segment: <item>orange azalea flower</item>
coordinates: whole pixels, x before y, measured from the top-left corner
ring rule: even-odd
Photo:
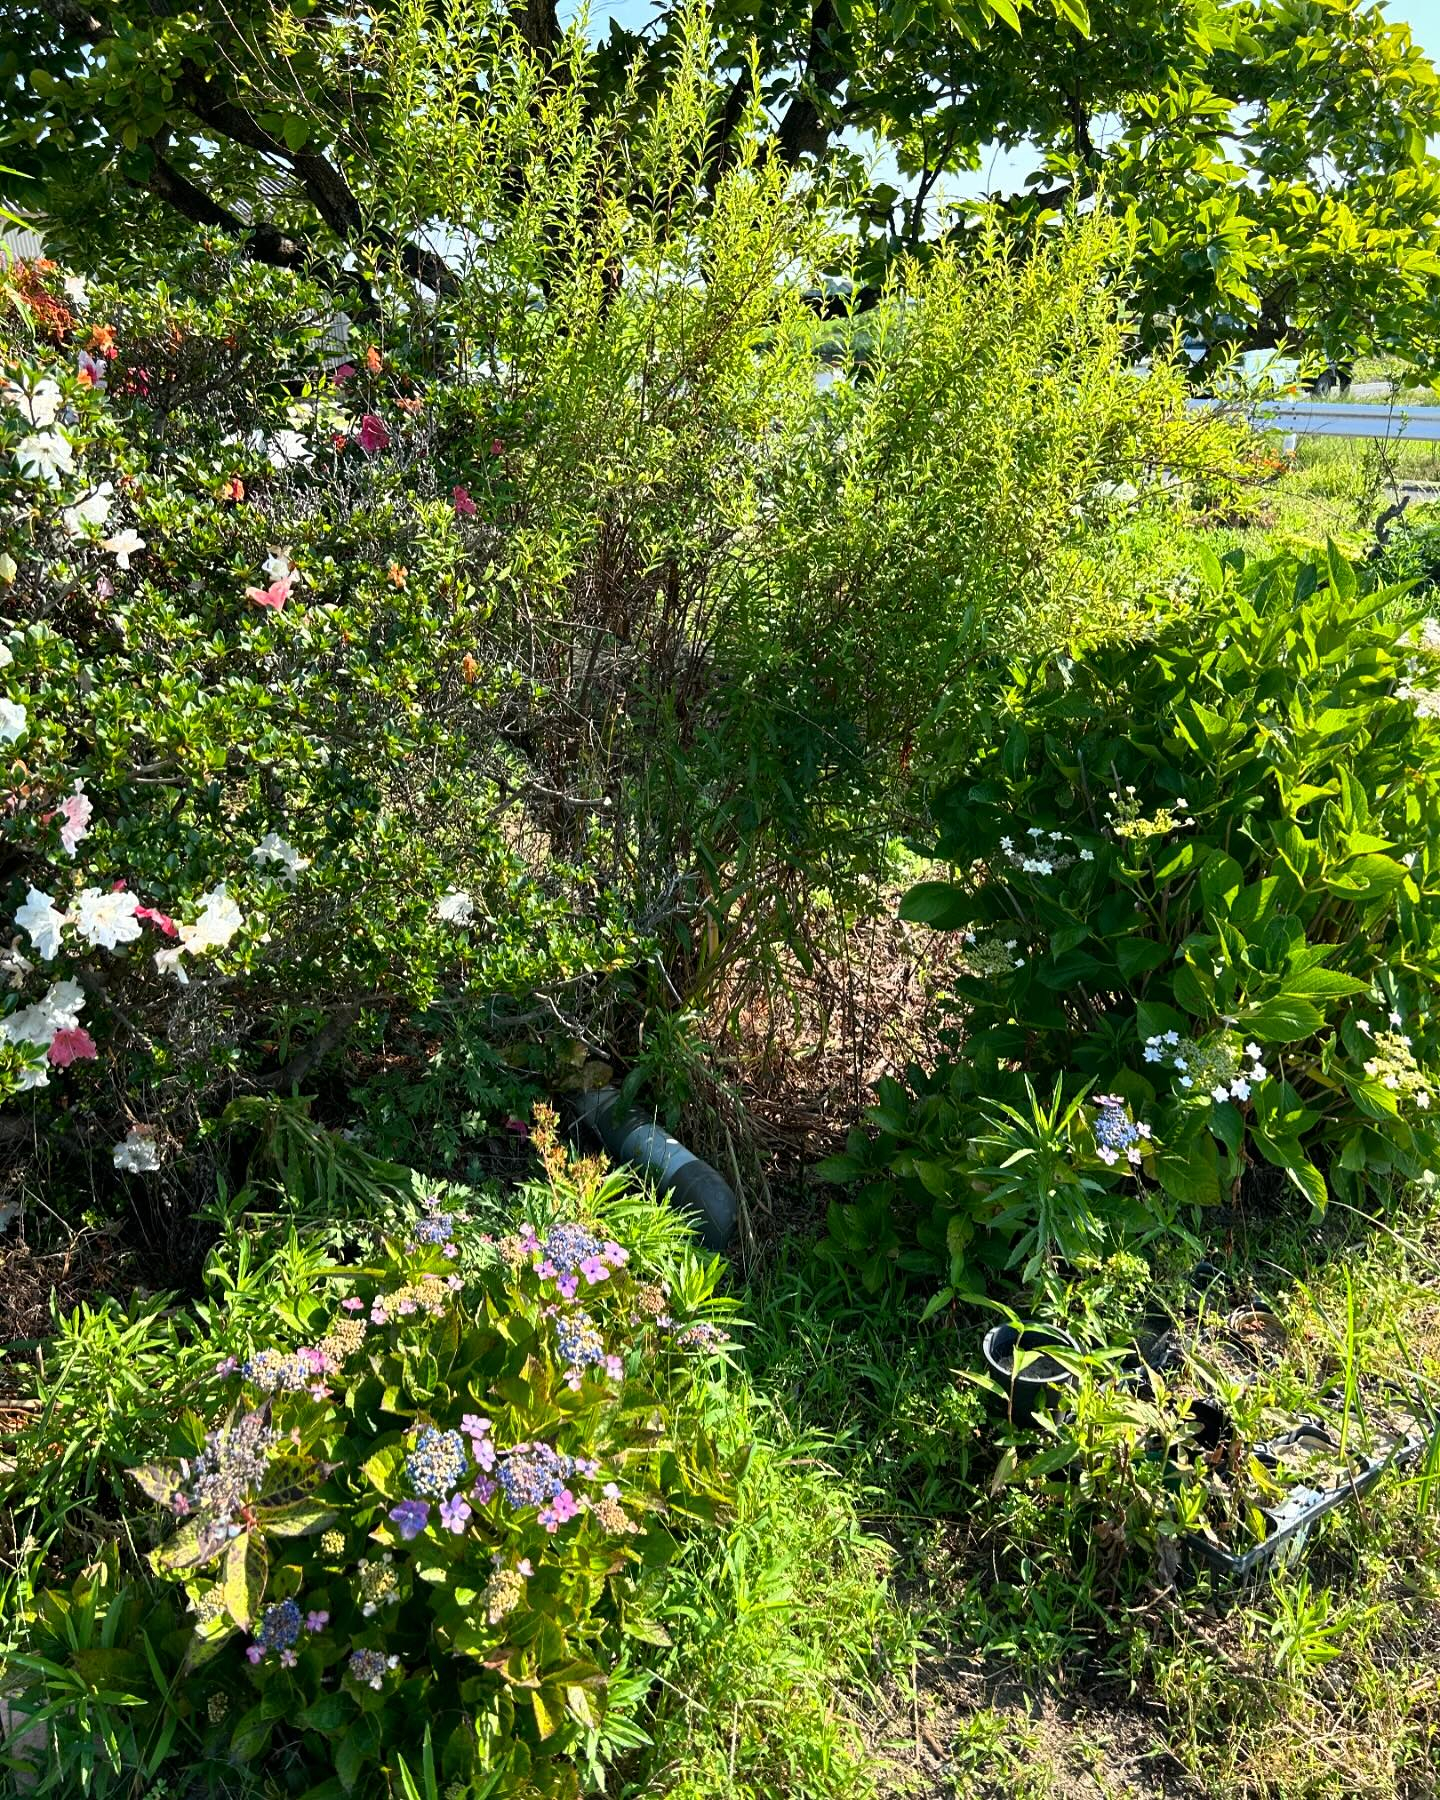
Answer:
[[[117,341],[113,328],[103,325],[93,326],[89,338],[89,349],[110,358],[117,353]]]
[[[419,397],[410,398],[400,397],[397,402],[400,409],[410,415],[416,415],[423,409],[424,403],[423,399]]]
[[[461,668],[464,679],[467,683],[474,683],[478,672],[478,663],[472,654],[467,653],[462,660]]]
[[[393,562],[389,565],[388,574],[388,579],[397,589],[405,587],[408,571],[405,567]]]
[[[238,477],[232,477],[222,486],[219,496],[221,501],[241,502],[245,499],[245,490],[243,481]]]
[[[366,368],[372,373],[380,373],[382,366],[382,357],[377,347],[372,346],[367,349],[365,357]]]

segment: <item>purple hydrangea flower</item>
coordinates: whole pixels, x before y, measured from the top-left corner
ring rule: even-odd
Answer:
[[[403,1540],[411,1541],[428,1526],[430,1508],[426,1501],[408,1499],[400,1502],[390,1510],[388,1516],[398,1529]]]
[[[461,1494],[456,1494],[441,1504],[439,1511],[440,1520],[447,1530],[456,1535],[462,1534],[473,1511]]]

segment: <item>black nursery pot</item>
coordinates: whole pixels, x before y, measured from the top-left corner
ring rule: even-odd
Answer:
[[[1079,1354],[1079,1346],[1069,1334],[1053,1327],[1000,1325],[987,1332],[981,1347],[988,1369],[1007,1393],[1009,1418],[1017,1425],[1030,1422],[1038,1406],[1049,1403],[1061,1389],[1073,1383],[1073,1373],[1043,1351],[1052,1347]],[[1032,1353],[1021,1372],[1015,1373],[1015,1350]]]

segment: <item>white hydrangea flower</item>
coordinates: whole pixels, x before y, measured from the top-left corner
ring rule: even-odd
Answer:
[[[25,902],[17,911],[15,916],[17,924],[28,933],[37,954],[42,960],[52,960],[60,948],[62,927],[69,922],[68,915],[57,908],[50,896],[31,886],[28,891]]]
[[[0,697],[0,742],[14,742],[26,734],[28,726],[28,712],[24,704]]]
[[[473,922],[474,901],[467,892],[451,890],[446,893],[436,905],[434,915],[439,922],[461,926],[467,926]]]
[[[112,1157],[115,1168],[128,1173],[149,1173],[159,1171],[161,1164],[158,1146],[152,1128],[133,1126],[122,1142],[114,1146]]]
[[[141,937],[142,923],[136,916],[137,898],[124,890],[110,891],[92,887],[81,891],[75,902],[71,921],[90,946],[113,949]]]
[[[107,521],[113,498],[113,484],[106,480],[76,503],[62,510],[62,525],[66,534],[72,538],[82,536],[87,527],[103,527]]]
[[[40,480],[53,487],[60,485],[62,475],[70,473],[74,465],[74,451],[68,440],[58,431],[32,433],[20,441],[14,452],[15,462],[21,476],[28,479]]]
[[[311,866],[311,859],[299,853],[297,849],[277,833],[271,831],[264,836],[251,853],[251,859],[260,863],[272,863],[281,865],[286,872],[287,878],[293,882],[300,871]]]

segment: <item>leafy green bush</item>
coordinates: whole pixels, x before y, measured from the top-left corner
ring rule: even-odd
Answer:
[[[1228,425],[1186,420],[1178,368],[1134,380],[1114,286],[1125,244],[1111,223],[1083,221],[1023,256],[1000,243],[901,267],[867,321],[866,352],[816,383],[829,329],[806,290],[836,246],[824,207],[750,147],[717,179],[710,157],[713,89],[698,42],[679,58],[665,93],[639,115],[587,112],[583,52],[567,74],[496,38],[489,7],[483,29],[438,41],[422,10],[402,9],[373,34],[399,212],[445,221],[470,254],[431,303],[387,272],[340,362],[333,300],[293,271],[254,268],[223,238],[170,260],[164,281],[122,252],[130,283],[101,287],[36,268],[10,294],[0,347],[0,533],[12,856],[3,897],[19,938],[0,1080],[52,1125],[57,1154],[109,1150],[122,1174],[165,1192],[233,1092],[334,1078],[342,1052],[423,1065],[441,1034],[460,1046],[459,1088],[501,1096],[470,1047],[543,1020],[582,1036],[660,960],[681,995],[815,931],[816,877],[840,904],[874,888],[887,836],[907,810],[908,759],[943,678],[999,644],[1044,649],[1068,624],[1080,564],[1088,607],[1104,611],[1114,483],[1160,513],[1184,502],[1186,477],[1226,454]],[[457,1156],[469,1136],[379,1093],[374,1125],[382,1148]],[[503,1126],[502,1106],[464,1106],[476,1131]]]
[[[1118,1230],[1157,1225],[1240,1192],[1246,1177],[1270,1167],[1320,1209],[1332,1191],[1355,1203],[1432,1167],[1437,1150],[1433,988],[1440,965],[1440,752],[1434,684],[1437,641],[1391,590],[1363,593],[1354,570],[1333,552],[1325,563],[1208,561],[1195,601],[1061,662],[1018,668],[955,756],[967,773],[937,782],[935,853],[956,866],[952,880],[923,882],[904,897],[902,917],[966,935],[953,1001],[956,1056],[906,1091],[889,1083],[871,1117],[879,1136],[856,1138],[833,1172],[869,1185],[831,1217],[835,1249],[925,1267],[967,1287],[995,1267],[1023,1264],[1028,1280],[1095,1250]]]
[[[171,1455],[132,1468],[131,1477],[177,1524],[149,1557],[157,1574],[183,1584],[191,1612],[170,1694],[177,1717],[168,1741],[242,1768],[283,1766],[324,1792],[384,1795],[399,1756],[418,1766],[428,1739],[442,1778],[470,1794],[572,1794],[628,1741],[623,1714],[608,1716],[607,1681],[624,1655],[669,1640],[656,1620],[660,1572],[687,1531],[712,1525],[733,1496],[733,1473],[717,1455],[708,1421],[710,1369],[725,1340],[714,1265],[680,1254],[665,1282],[607,1234],[628,1213],[653,1240],[658,1208],[628,1198],[624,1181],[587,1162],[570,1165],[543,1118],[537,1132],[549,1179],[524,1202],[540,1218],[497,1240],[437,1203],[358,1266],[328,1265],[305,1291],[270,1309],[268,1335],[216,1371],[230,1393],[203,1414],[172,1405]],[[49,1645],[73,1600],[43,1592],[32,1606],[31,1642]],[[58,1703],[49,1724],[70,1748],[86,1722]],[[73,1676],[97,1673],[84,1656],[64,1659]],[[19,1664],[47,1677],[57,1701],[54,1670],[33,1659]],[[633,1711],[649,1682],[621,1684]],[[41,1717],[27,1692],[18,1709]],[[130,1678],[114,1657],[114,1684]]]

